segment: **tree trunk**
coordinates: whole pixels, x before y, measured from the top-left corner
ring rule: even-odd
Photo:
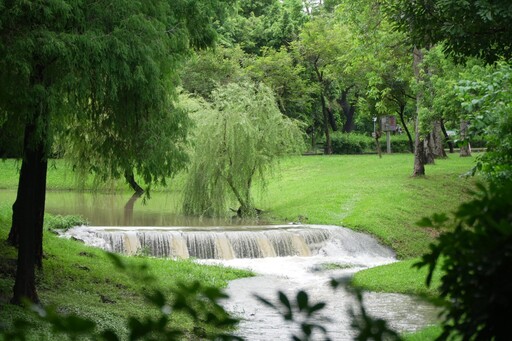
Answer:
[[[348,95],[349,89],[346,89],[342,91],[341,96],[338,100],[338,104],[341,106],[343,115],[345,118],[345,122],[343,128],[343,132],[348,133],[352,132],[354,130],[355,122],[354,118],[355,116],[355,109],[356,109],[355,105],[351,105],[348,100]]]
[[[11,303],[20,304],[24,298],[34,303],[39,302],[35,282],[35,269],[36,265],[42,266],[42,254],[43,228],[45,201],[47,168],[46,149],[47,120],[41,110],[34,119],[34,123],[27,124],[25,131],[25,137],[24,156],[21,168],[18,189],[18,195],[14,207],[13,218],[16,222],[15,227],[17,231],[19,244],[16,276]]]
[[[139,196],[144,193],[144,189],[137,183],[134,177],[134,174],[132,169],[128,170],[125,170],[125,171],[124,175],[127,182],[133,190],[134,190],[135,194],[139,195]]]
[[[419,120],[417,116],[416,120],[415,129],[416,136],[415,137],[414,161],[414,166],[413,175],[414,177],[421,176],[425,176],[425,169],[424,165],[426,163],[424,159],[425,155],[424,146],[424,140],[420,139],[419,128]]]
[[[382,158],[382,155],[380,143],[379,139],[381,135],[380,136],[380,131],[376,132],[375,131],[375,136],[376,150],[379,157],[380,158]]]
[[[414,161],[413,177],[421,176],[425,175],[424,145],[424,141],[420,137],[419,105],[420,105],[423,95],[424,94],[419,89],[416,95],[417,108],[415,123],[415,138]],[[415,78],[418,83],[421,81],[421,77],[419,68],[421,63],[423,59],[423,54],[421,50],[416,47],[414,47],[413,55],[414,57],[413,63]]]
[[[463,120],[461,120],[460,125],[460,137],[462,142],[460,146],[460,157],[470,157],[471,155],[471,147],[467,137],[468,123],[467,121]]]
[[[400,109],[398,112],[400,119],[402,125],[408,137],[409,143],[409,145],[411,153],[414,153],[414,142],[412,138],[411,134],[406,124],[404,116],[405,109],[405,105],[400,105]]]
[[[441,158],[445,158],[447,157],[446,153],[444,149],[444,138],[442,130],[442,125],[441,120],[435,120],[433,123],[432,135],[433,145],[433,150],[434,158],[440,159]]]
[[[337,131],[338,129],[338,128],[334,114],[332,109],[330,108],[326,104],[326,108],[329,120],[330,125],[333,131]]]
[[[424,146],[423,150],[424,154],[423,159],[425,164],[435,164],[434,145],[433,136],[432,138],[432,133],[428,133],[426,137],[423,141]]]
[[[440,121],[441,125],[441,129],[446,142],[447,142],[449,149],[449,153],[454,153],[454,146],[453,142],[449,136],[446,130],[444,123],[445,122],[441,119]]]
[[[322,91],[321,95],[320,93],[321,99],[321,103],[322,107],[324,132],[326,141],[325,142],[324,150],[324,154],[329,155],[333,154],[332,153],[332,143],[330,134],[329,119],[324,96]]]

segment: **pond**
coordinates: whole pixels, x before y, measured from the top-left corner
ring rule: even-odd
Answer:
[[[47,191],[45,212],[57,215],[79,215],[87,219],[91,225],[98,226],[200,226],[233,225],[241,224],[240,220],[187,217],[179,214],[179,204],[177,196],[169,193],[151,192],[151,199],[145,201],[141,198],[134,197],[129,193],[77,192],[79,191]],[[12,205],[16,197],[16,190],[0,190],[0,203]]]

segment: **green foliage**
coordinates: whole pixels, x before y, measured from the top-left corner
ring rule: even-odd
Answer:
[[[230,84],[215,91],[213,105],[197,113],[196,122],[195,151],[184,194],[184,211],[188,214],[225,215],[227,200],[232,197],[239,202],[242,216],[255,214],[251,191],[253,182],[257,179],[264,181],[267,174],[272,168],[279,157],[290,153],[302,151],[302,135],[297,124],[280,113],[271,90],[263,85],[246,84]]]
[[[349,134],[337,134],[332,137],[332,148],[334,154],[363,154],[364,152],[375,151],[375,140],[369,136],[351,133]]]
[[[243,67],[246,63],[247,55],[237,46],[231,47],[218,46],[211,50],[199,51],[191,58],[187,62],[181,72],[181,76],[183,89],[189,93],[199,96],[208,101],[212,101],[212,93],[216,87],[225,85],[232,82],[236,83],[247,79],[246,73]]]
[[[227,21],[222,24],[220,31],[223,36],[224,43],[228,45],[237,44],[247,53],[255,55],[259,55],[263,48],[272,48],[277,50],[282,47],[287,47],[298,35],[303,25],[309,19],[303,10],[302,1],[298,0],[270,1],[240,1],[239,6],[238,15],[230,17]]]
[[[384,2],[390,15],[395,21],[398,28],[410,36],[412,43],[420,47],[426,47],[445,41],[445,47],[448,52],[458,57],[474,56],[483,58],[488,62],[494,62],[501,57],[510,58],[512,54],[511,40],[506,37],[512,36],[512,30],[510,23],[512,16],[512,12],[509,1],[475,0],[461,2],[457,0],[441,0],[423,1],[394,0]]]
[[[512,315],[512,289],[510,285],[512,270],[512,202],[512,182],[507,182],[499,185],[492,183],[488,189],[481,185],[473,200],[461,205],[455,214],[456,224],[455,230],[441,234],[437,243],[431,245],[431,249],[416,266],[421,267],[428,267],[427,285],[431,285],[433,273],[442,257],[443,261],[440,266],[444,274],[441,279],[440,296],[450,302],[444,307],[443,330],[442,339],[456,333],[468,340],[506,340],[510,334],[508,316]],[[421,222],[431,226],[445,226],[447,216],[439,215]]]
[[[65,216],[57,215],[56,216],[52,215],[45,215],[45,227],[49,230],[66,230],[78,226],[87,225],[89,224],[87,220],[80,216],[70,215]]]
[[[488,67],[474,66],[469,74],[465,74],[469,79],[462,80],[458,83],[457,90],[459,97],[471,123],[470,132],[474,139],[482,139],[486,140],[487,151],[479,160],[476,169],[480,170],[490,179],[510,181],[512,176],[512,66],[507,63],[500,63],[495,67]]]
[[[251,78],[257,82],[262,82],[271,88],[274,92],[279,107],[282,113],[289,117],[300,119],[305,122],[310,123],[310,117],[312,108],[313,94],[318,92],[317,87],[304,77],[305,70],[303,65],[297,64],[293,58],[293,55],[283,48],[277,51],[273,49],[266,48],[262,50],[262,55],[254,58],[248,61],[247,71]]]

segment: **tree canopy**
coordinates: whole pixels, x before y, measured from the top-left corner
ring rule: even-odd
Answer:
[[[512,17],[512,3],[507,0],[471,0],[467,1],[449,0],[424,0],[420,1],[398,0],[391,0],[386,3],[399,29],[409,34],[412,43],[423,47],[442,42],[448,52],[458,57],[477,56],[491,63],[502,57],[507,59],[512,57],[512,42],[509,37],[512,36],[512,28],[510,24]]]
[[[301,151],[303,145],[302,136],[299,128],[295,122],[281,114],[271,90],[262,84],[241,83],[243,84],[229,84],[214,91],[212,106],[205,103],[203,108],[196,113],[195,147],[184,195],[184,211],[188,214],[213,215],[223,215],[232,198],[239,203],[239,215],[243,217],[256,215],[251,191],[255,180],[264,181],[277,160],[278,156]]]
[[[2,2],[0,14],[0,112],[5,113],[4,126],[24,129],[23,158],[16,202],[13,207],[13,225],[9,241],[19,245],[18,266],[13,302],[19,303],[23,297],[38,302],[35,287],[34,264],[41,264],[42,252],[42,228],[45,198],[47,161],[52,144],[53,133],[70,128],[83,129],[77,122],[87,122],[87,128],[105,139],[92,144],[90,149],[109,159],[113,167],[125,167],[125,153],[118,154],[118,143],[130,141],[144,122],[166,117],[172,107],[173,95],[177,80],[176,69],[191,47],[206,47],[215,39],[214,21],[223,17],[229,7],[230,1],[191,2],[187,1],[162,1],[140,2],[120,0],[111,2],[81,1],[20,1]],[[137,143],[128,144],[128,148],[139,148]]]

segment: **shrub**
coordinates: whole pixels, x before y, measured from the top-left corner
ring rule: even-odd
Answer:
[[[357,133],[340,133],[338,132],[332,135],[332,148],[334,154],[353,154],[374,153],[376,152],[375,145],[375,140],[370,136]],[[391,135],[391,148],[393,153],[410,153],[409,141],[406,135]],[[379,139],[381,149],[384,153],[386,150],[386,140],[385,135]]]
[[[87,225],[89,224],[87,220],[80,216],[72,215],[63,216],[59,215],[54,216],[52,215],[47,215],[44,220],[46,227],[51,230],[53,229],[66,230],[76,226]]]
[[[501,185],[492,184],[488,190],[480,184],[480,191],[472,201],[461,205],[455,214],[456,225],[455,230],[442,234],[437,244],[432,244],[430,253],[424,255],[418,267],[429,266],[427,285],[429,285],[435,268],[439,262],[444,274],[441,280],[441,297],[450,302],[444,307],[443,330],[442,339],[447,339],[454,334],[458,334],[465,340],[510,340],[510,317],[512,313],[512,239],[512,181]],[[436,215],[431,219],[425,218],[419,223],[423,226],[442,227],[450,220],[444,215]]]

